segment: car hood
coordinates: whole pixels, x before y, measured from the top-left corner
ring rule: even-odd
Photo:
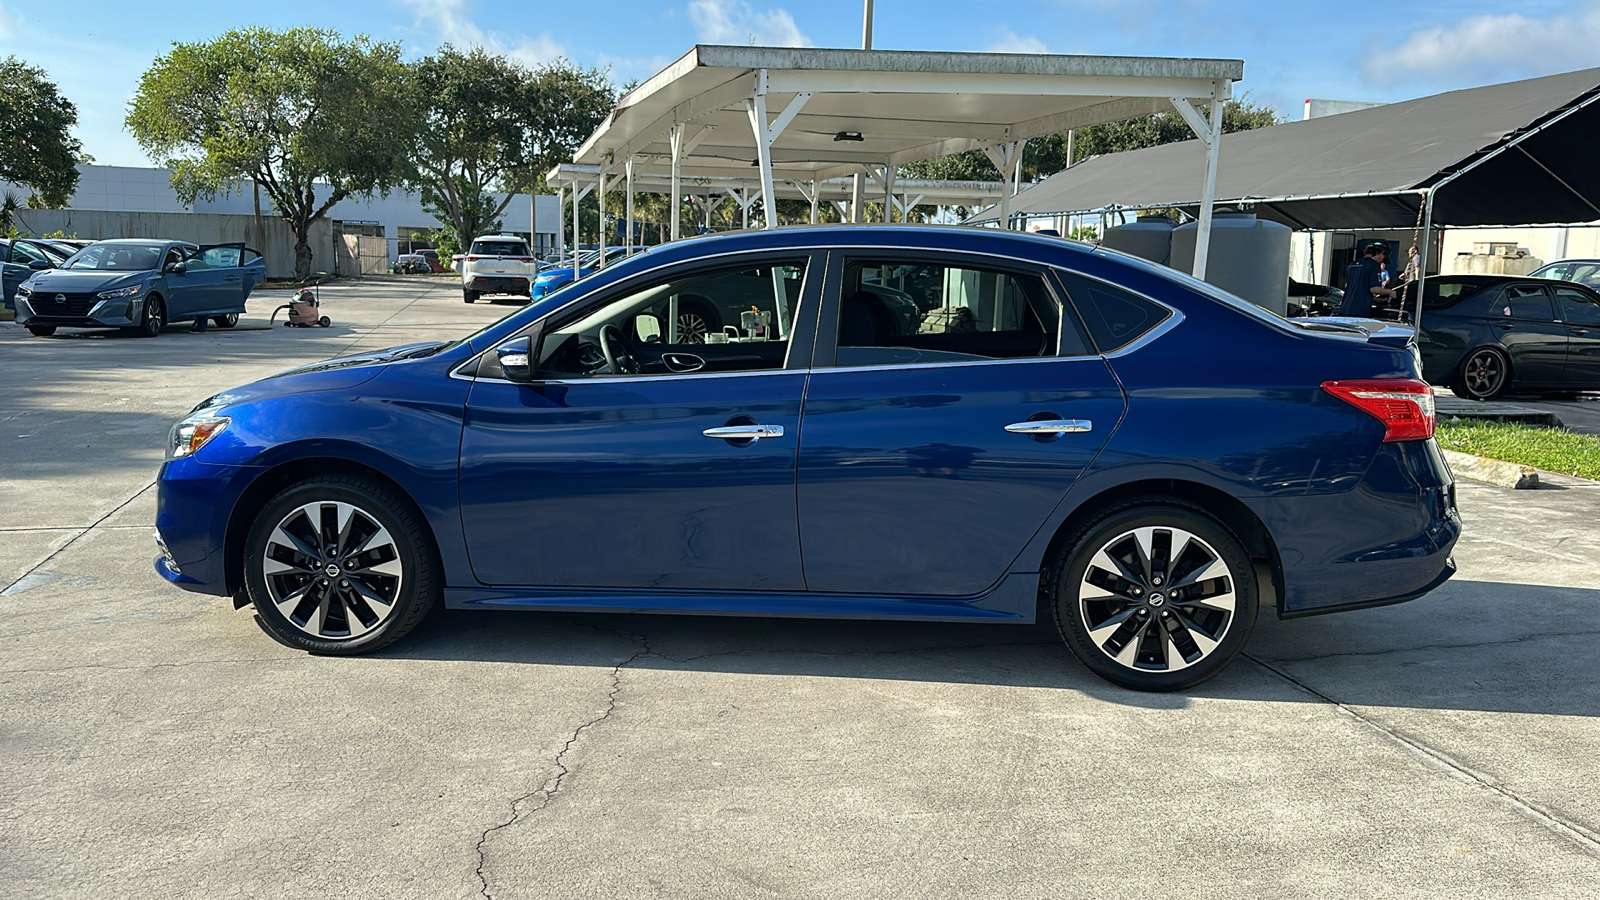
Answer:
[[[29,279],[30,288],[36,292],[87,293],[97,292],[142,282],[153,270],[130,272],[112,272],[96,270],[56,270],[40,270]]]
[[[213,396],[195,407],[196,411],[302,394],[354,388],[374,378],[393,362],[424,355],[444,346],[445,342],[426,342],[405,345],[338,358],[293,368]]]

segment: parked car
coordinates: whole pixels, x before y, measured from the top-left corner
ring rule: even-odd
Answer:
[[[440,260],[437,250],[424,248],[415,252],[421,256],[428,266],[430,271],[434,273],[441,273],[449,270]]]
[[[36,272],[56,268],[72,255],[49,241],[19,238],[10,240],[0,239],[0,289],[3,293],[3,305],[5,309],[15,309],[15,297],[19,286]]]
[[[1515,276],[1477,275],[1430,276],[1423,286],[1422,330],[1418,341],[1428,382],[1450,387],[1459,397],[1486,401],[1515,391],[1552,393],[1600,390],[1600,292],[1581,284]]]
[[[1592,288],[1600,289],[1600,259],[1567,259],[1547,264],[1531,273],[1529,277],[1535,277],[1576,282]]]
[[[528,295],[538,269],[524,239],[513,235],[485,235],[475,239],[458,267],[462,275],[465,303],[472,303],[485,294]]]
[[[221,328],[235,325],[253,288],[264,278],[265,264],[259,253],[239,243],[202,246],[180,241],[142,240],[98,241],[69,258],[57,269],[37,272],[18,288],[16,321],[36,336],[50,336],[60,327],[88,328],[119,327],[153,338],[166,324],[209,317]]]
[[[276,640],[318,654],[359,654],[404,636],[439,602],[456,609],[545,609],[1031,623],[1042,600],[1072,652],[1093,672],[1129,688],[1172,691],[1216,675],[1243,649],[1261,606],[1292,617],[1415,599],[1448,579],[1460,527],[1451,476],[1433,439],[1433,396],[1407,347],[1410,330],[1375,323],[1372,333],[1307,319],[1302,327],[1166,267],[1072,243],[997,230],[861,225],[756,231],[678,241],[609,267],[458,341],[410,345],[297,369],[205,400],[174,427],[157,494],[158,574],[182,588],[248,602]],[[873,313],[845,272],[912,263],[945,266],[947,282],[971,286],[939,307],[951,329],[900,334]],[[718,294],[717,280],[754,278],[771,287],[728,341],[673,344],[655,308],[685,293]]]
[[[565,263],[542,269],[533,283],[530,293],[530,299],[536,302],[563,286],[575,280],[570,256]],[[599,270],[600,250],[580,251],[577,261],[578,271],[575,279],[583,279]],[[605,253],[606,266],[611,265],[629,255],[626,247],[608,247]],[[634,248],[634,255],[645,252],[648,248],[640,246]]]

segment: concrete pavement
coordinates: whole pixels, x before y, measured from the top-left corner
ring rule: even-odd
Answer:
[[[1462,483],[1461,576],[1425,599],[1400,606],[1283,623],[1264,615],[1246,657],[1215,681],[1183,696],[1130,694],[1086,674],[1045,627],[439,612],[399,645],[373,659],[316,659],[277,646],[228,602],[170,589],[150,570],[154,477],[169,424],[210,393],[273,371],[347,351],[465,333],[508,309],[462,304],[455,286],[421,278],[326,289],[331,329],[39,339],[0,325],[0,761],[0,896],[277,897],[1015,897],[1460,896],[1591,897],[1600,877],[1600,689],[1594,680],[1598,494],[1586,485],[1524,493]]]

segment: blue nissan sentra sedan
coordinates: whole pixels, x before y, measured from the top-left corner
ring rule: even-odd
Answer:
[[[1434,407],[1405,330],[1287,322],[1173,270],[1059,239],[969,228],[883,227],[786,228],[681,241],[608,268],[457,342],[411,345],[304,367],[209,398],[175,426],[160,478],[156,571],[175,585],[253,605],[262,624],[283,643],[317,654],[355,654],[383,648],[413,629],[433,607],[653,612],[1026,623],[1045,607],[1072,653],[1100,677],[1140,690],[1180,690],[1217,674],[1243,649],[1262,606],[1289,617],[1413,600],[1447,580],[1460,527],[1452,479],[1433,439]],[[677,333],[678,309],[724,293],[738,279],[751,306],[719,332]],[[882,297],[905,272],[917,272],[918,312],[910,318]]]

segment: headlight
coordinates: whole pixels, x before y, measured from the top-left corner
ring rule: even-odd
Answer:
[[[193,414],[175,425],[171,432],[167,458],[175,459],[192,455],[227,427],[231,420],[228,416],[200,415]]]
[[[136,296],[142,291],[142,285],[134,285],[128,287],[101,292],[96,295],[99,299],[110,300],[127,298]]]
[[[26,284],[22,284],[18,288],[16,293],[18,297],[24,298],[31,297],[33,292],[31,287]]]

